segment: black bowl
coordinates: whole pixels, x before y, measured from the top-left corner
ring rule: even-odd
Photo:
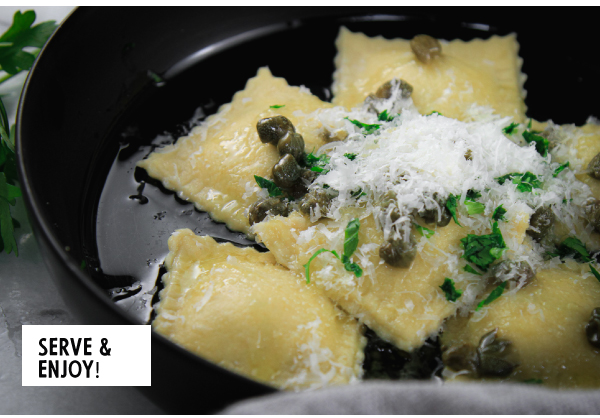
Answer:
[[[334,40],[340,24],[371,35],[411,37],[422,32],[446,39],[467,39],[517,32],[527,80],[529,116],[542,120],[582,124],[590,114],[599,115],[596,99],[600,84],[591,47],[585,42],[594,39],[592,13],[558,10],[542,11],[526,9],[298,8],[79,8],[62,24],[41,53],[26,82],[19,109],[17,129],[18,164],[25,198],[40,248],[66,303],[88,324],[133,324],[145,322],[114,303],[106,289],[132,284],[136,274],[105,274],[117,260],[124,263],[137,262],[135,256],[164,254],[167,231],[155,239],[152,222],[145,222],[142,233],[128,231],[124,221],[111,229],[115,248],[132,248],[132,252],[118,250],[104,260],[99,254],[98,231],[111,226],[97,223],[102,191],[114,160],[141,159],[140,149],[166,130],[174,135],[202,102],[226,103],[260,67],[268,64],[275,75],[286,77],[292,85],[304,84],[326,99],[333,69]],[[152,387],[142,389],[151,399],[170,412],[211,412],[234,401],[275,391],[271,388],[231,373],[187,352],[154,332],[152,336]],[[209,227],[206,218],[198,217],[205,231],[244,244],[242,237],[219,226]],[[156,248],[143,247],[154,238]],[[137,186],[130,169],[128,182]],[[156,281],[156,265],[151,280]]]

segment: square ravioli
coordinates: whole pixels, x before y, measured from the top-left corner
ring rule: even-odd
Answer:
[[[276,147],[260,142],[256,128],[257,122],[263,118],[279,115],[287,117],[302,135],[308,150],[318,148],[324,143],[320,121],[311,118],[310,114],[315,110],[332,106],[315,97],[305,88],[289,86],[283,78],[273,77],[268,68],[261,68],[256,76],[248,81],[245,89],[235,94],[231,103],[221,106],[217,113],[209,117],[186,137],[179,138],[176,143],[157,150],[138,163],[152,177],[161,181],[166,188],[177,192],[181,198],[192,201],[198,209],[208,212],[214,220],[224,222],[232,230],[248,233],[249,225],[247,211],[249,206],[257,200],[260,189],[255,182],[254,175],[269,179],[273,167],[280,157]],[[283,106],[275,109],[270,106]]]
[[[161,292],[153,326],[156,331],[189,350],[224,367],[260,381],[286,389],[310,389],[356,381],[362,374],[364,338],[358,322],[340,310],[314,286],[308,286],[283,267],[278,266],[270,253],[260,253],[251,248],[238,248],[229,243],[220,244],[207,236],[196,236],[191,230],[177,230],[169,239],[170,252],[166,260],[167,272],[162,279],[166,287]]]
[[[518,56],[518,45],[515,34],[504,37],[493,36],[487,40],[477,39],[467,42],[459,40],[441,41],[441,55],[427,64],[419,61],[411,49],[410,40],[398,39],[389,40],[380,36],[371,38],[361,33],[354,33],[342,26],[336,42],[338,53],[335,59],[335,67],[332,103],[350,108],[360,105],[370,93],[374,93],[382,85],[393,78],[399,78],[413,86],[412,98],[417,109],[424,115],[436,111],[452,118],[467,120],[471,118],[473,106],[491,107],[498,115],[511,117],[518,122],[524,121],[526,108],[524,101],[525,93],[523,87],[525,76],[520,72],[522,61]]]

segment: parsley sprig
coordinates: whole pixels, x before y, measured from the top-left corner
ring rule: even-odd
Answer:
[[[303,265],[305,269],[306,278],[306,282],[310,284],[310,272],[309,268],[311,261],[324,252],[329,252],[332,254],[342,262],[346,270],[352,273],[357,277],[362,277],[363,272],[360,266],[356,263],[351,263],[350,258],[357,248],[359,240],[358,233],[359,233],[360,223],[359,219],[352,219],[347,225],[345,232],[344,250],[341,257],[335,250],[329,250],[324,248],[320,249],[309,259],[307,263]]]
[[[41,48],[57,27],[54,21],[48,21],[32,26],[36,18],[36,14],[32,9],[22,14],[19,10],[14,14],[12,24],[8,30],[0,36],[0,71],[7,73],[0,78],[0,83],[4,82],[21,72],[29,70],[32,66],[39,50],[31,52],[23,50],[27,47]],[[5,107],[0,97],[0,251],[4,250],[7,254],[13,252],[18,256],[18,251],[14,231],[16,221],[12,218],[10,207],[15,205],[17,197],[21,197],[21,190],[16,184],[17,180],[16,163],[14,150],[15,140],[15,125],[11,127]]]

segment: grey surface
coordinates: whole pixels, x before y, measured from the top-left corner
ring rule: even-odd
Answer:
[[[600,391],[556,391],[533,385],[520,384],[516,385],[500,384],[445,384],[406,382],[371,382],[351,386],[332,388],[306,393],[290,393],[278,394],[239,403],[223,411],[226,414],[512,414],[600,414]]]
[[[61,299],[40,255],[35,238],[31,232],[22,199],[18,199],[18,204],[12,209],[12,213],[22,226],[16,230],[19,255],[0,253],[0,415],[9,414],[154,414],[163,412],[135,389],[130,387],[21,387],[21,327],[25,324],[77,324],[76,320]],[[0,7],[0,34],[10,26],[15,10],[36,9],[37,22],[53,19],[59,21],[70,12],[71,7]],[[21,86],[26,74],[21,74],[0,87],[0,94],[13,120]]]

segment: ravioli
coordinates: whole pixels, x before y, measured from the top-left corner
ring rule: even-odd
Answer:
[[[600,282],[590,273],[588,265],[580,265],[572,261],[557,268],[540,271],[529,285],[513,294],[504,294],[474,316],[453,318],[449,320],[441,338],[442,346],[449,348],[467,343],[476,347],[484,334],[498,327],[497,337],[512,341],[511,349],[519,365],[507,378],[483,378],[483,380],[501,380],[521,382],[533,379],[540,381],[546,386],[562,388],[584,388],[600,386],[600,350],[592,346],[586,339],[585,326],[589,321],[592,310],[600,305]],[[456,375],[453,380],[469,380],[471,375]]]
[[[341,263],[329,253],[324,253],[313,260],[310,265],[310,279],[347,312],[355,316],[374,330],[380,336],[406,351],[411,351],[421,346],[428,337],[437,335],[444,319],[454,314],[459,305],[448,301],[440,288],[448,274],[446,253],[458,254],[460,250],[460,239],[466,236],[466,230],[453,223],[438,229],[430,239],[423,242],[424,246],[408,269],[391,267],[380,258],[378,250],[383,241],[383,232],[376,226],[373,215],[360,219],[359,244],[356,258],[366,274],[361,279],[346,271]],[[322,248],[335,250],[341,255],[344,241],[344,228],[349,220],[362,214],[359,210],[349,212],[339,222],[329,219],[321,220],[314,224],[307,218],[296,212],[286,218],[276,217],[252,226],[258,240],[268,247],[278,262],[304,278],[305,265],[316,251]],[[528,216],[524,215],[507,231],[509,236],[522,243],[528,223]],[[471,282],[466,280],[460,284],[465,287]]]
[[[358,322],[337,308],[332,302],[313,286],[308,286],[283,267],[276,265],[274,257],[269,253],[260,253],[250,248],[239,248],[229,244],[218,244],[211,237],[194,235],[191,230],[177,230],[169,239],[170,252],[166,260],[167,273],[162,278],[165,286],[160,295],[161,300],[156,309],[157,316],[153,323],[154,329],[185,348],[213,362],[251,378],[285,389],[317,388],[328,385],[351,383],[361,376],[364,340]]]
[[[322,138],[322,126],[318,120],[310,118],[309,114],[318,109],[332,107],[311,94],[307,89],[289,86],[283,78],[274,78],[267,67],[259,69],[257,76],[249,80],[244,90],[235,94],[231,103],[223,105],[216,114],[209,117],[188,136],[179,138],[176,143],[154,152],[137,164],[146,170],[150,176],[161,181],[166,188],[177,192],[183,198],[191,201],[201,210],[208,212],[214,220],[226,223],[230,229],[248,233],[249,227],[247,208],[258,199],[259,188],[254,179],[255,175],[270,179],[272,168],[280,158],[276,147],[261,142],[256,131],[256,124],[260,119],[276,115],[283,115],[290,119],[299,133],[303,135],[308,151],[319,147],[325,142]],[[282,106],[275,109],[269,106]]]
[[[338,53],[335,59],[335,67],[332,103],[350,108],[359,105],[369,94],[373,93],[384,83],[395,77],[404,80],[413,86],[413,101],[420,113],[427,114],[437,111],[448,117],[464,120],[471,118],[469,110],[473,105],[492,107],[498,115],[513,117],[518,122],[524,121],[526,108],[523,100],[525,95],[523,84],[525,76],[520,72],[522,61],[518,56],[518,45],[515,34],[504,37],[493,36],[488,40],[475,39],[468,42],[457,40],[442,43],[442,55],[426,65],[416,59],[408,40],[400,39],[389,40],[380,36],[371,38],[361,33],[354,33],[342,26],[336,42]]]

